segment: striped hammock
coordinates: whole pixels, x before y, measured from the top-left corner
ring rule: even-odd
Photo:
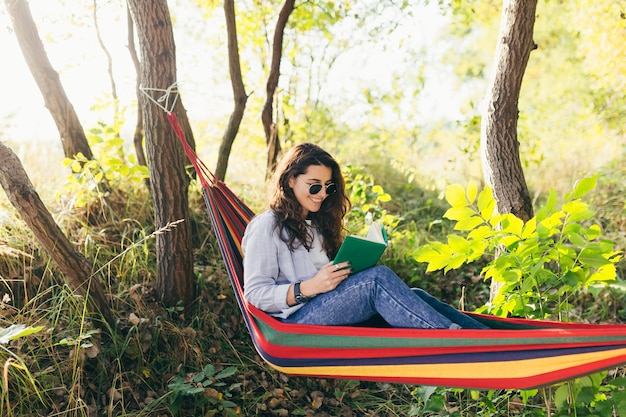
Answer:
[[[241,240],[246,226],[254,214],[249,207],[209,171],[188,145],[174,113],[168,113],[168,118],[197,173],[207,208],[235,295],[256,349],[261,357],[273,368],[290,375],[336,378],[480,389],[526,389],[547,385],[615,367],[626,362],[626,325],[579,324],[495,317],[477,314],[471,315],[489,326],[492,330],[442,330],[355,326],[328,326],[288,324],[270,316],[246,302],[243,297],[243,274]]]

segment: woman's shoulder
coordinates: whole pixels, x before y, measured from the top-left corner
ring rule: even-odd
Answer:
[[[275,213],[271,210],[267,210],[255,216],[250,222],[246,230],[259,229],[266,230],[274,227],[276,220]]]

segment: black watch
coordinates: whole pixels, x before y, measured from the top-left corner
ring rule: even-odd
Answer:
[[[303,295],[300,290],[300,286],[301,282],[298,282],[294,284],[294,296],[296,304],[302,304],[307,302],[311,299],[310,298]]]

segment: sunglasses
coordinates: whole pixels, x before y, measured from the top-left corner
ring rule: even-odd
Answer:
[[[315,183],[311,184],[307,184],[309,185],[309,193],[312,195],[318,194],[322,189],[323,188],[327,189],[326,190],[326,194],[329,195],[334,193],[338,190],[337,189],[336,185],[333,183],[329,183],[324,185],[319,183]]]

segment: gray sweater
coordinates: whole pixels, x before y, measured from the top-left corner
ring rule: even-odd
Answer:
[[[269,210],[255,216],[247,227],[242,242],[242,247],[244,254],[243,266],[244,270],[244,298],[254,306],[276,317],[285,318],[303,306],[301,305],[289,307],[287,303],[287,293],[290,285],[299,281],[307,280],[316,274],[317,270],[306,248],[301,245],[292,252],[286,243],[280,239],[279,229],[275,227],[275,217],[273,211]]]

